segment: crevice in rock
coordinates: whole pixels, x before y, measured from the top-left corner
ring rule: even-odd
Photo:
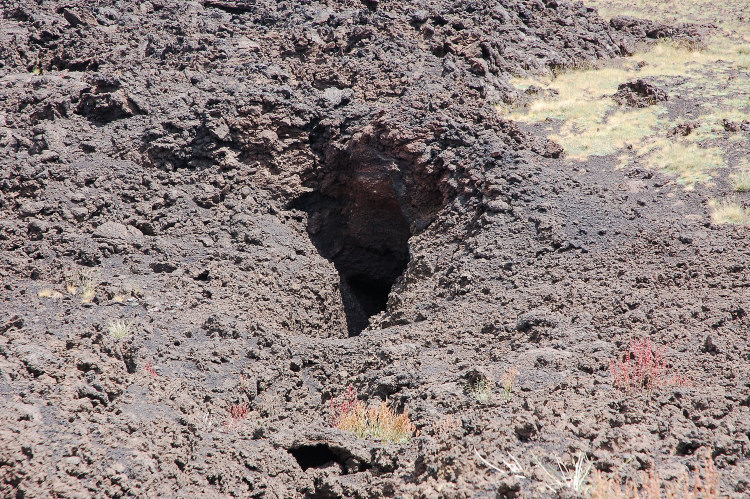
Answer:
[[[403,143],[394,139],[399,133],[389,134],[387,126],[382,129],[372,125],[346,139],[330,140],[340,132],[320,126],[313,129],[310,138],[311,148],[316,156],[315,166],[304,174],[304,185],[312,190],[294,200],[290,207],[307,212],[307,228],[310,239],[321,255],[333,263],[340,277],[340,290],[349,336],[357,336],[369,325],[373,316],[387,310],[391,289],[405,271],[410,259],[409,238],[425,229],[449,198],[440,190],[441,175],[440,170],[426,168],[415,154],[402,148]],[[381,141],[384,137],[389,138],[386,144]]]
[[[351,472],[365,471],[371,467],[365,463],[357,463],[352,457],[347,450],[341,448],[337,449],[323,443],[314,445],[303,445],[287,450],[295,459],[303,471],[312,468],[326,468],[334,465],[338,465],[341,474],[347,474]]]
[[[334,198],[315,191],[298,200],[297,205],[308,213],[308,232],[319,253],[334,264],[340,276],[340,288],[349,336],[355,336],[368,326],[370,317],[386,309],[389,294],[392,286],[405,270],[409,260],[409,226],[392,189],[384,185],[382,189],[355,187],[350,180],[335,190]]]

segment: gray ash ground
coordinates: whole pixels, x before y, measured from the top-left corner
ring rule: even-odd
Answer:
[[[570,463],[581,450],[604,472],[635,479],[653,464],[667,481],[695,468],[699,455],[711,449],[726,496],[743,497],[750,486],[750,420],[746,228],[711,225],[700,191],[687,192],[649,170],[569,169],[557,145],[498,116],[492,104],[523,99],[507,82],[511,74],[542,72],[625,55],[652,32],[691,37],[690,31],[611,26],[582,4],[551,0],[359,2],[173,0],[74,2],[0,0],[0,493],[4,497],[570,497],[565,488],[552,492],[533,456]],[[371,405],[385,399],[409,413],[419,432],[408,444],[387,444],[330,428],[329,402],[352,384]],[[629,396],[616,389],[608,367],[632,337],[647,337],[666,348],[668,359],[692,384]],[[481,404],[464,393],[467,382],[480,376],[496,381],[513,366],[520,371],[514,396]],[[491,471],[474,457],[477,452],[496,463],[510,452],[524,468],[524,479]],[[93,301],[81,300],[81,274],[97,285]],[[117,320],[132,326],[127,338],[113,338],[107,329]],[[248,417],[233,422],[228,409],[247,403]]]

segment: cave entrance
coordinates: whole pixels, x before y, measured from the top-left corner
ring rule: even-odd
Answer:
[[[360,168],[353,171],[333,173],[321,186],[320,190],[307,194],[298,200],[296,205],[308,213],[308,234],[321,255],[333,263],[340,276],[340,288],[349,336],[355,336],[368,326],[370,317],[386,309],[389,294],[392,286],[405,270],[409,260],[409,246],[410,228],[395,191],[392,177],[380,168]]]
[[[344,460],[328,446],[324,444],[318,444],[316,445],[306,445],[295,448],[288,451],[295,459],[303,471],[310,468],[325,467],[335,463],[339,465],[343,471],[345,464]]]

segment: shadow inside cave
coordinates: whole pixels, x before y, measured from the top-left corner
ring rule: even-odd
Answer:
[[[349,336],[355,336],[368,326],[370,317],[386,309],[389,294],[392,286],[405,270],[409,260],[409,226],[392,188],[358,187],[351,182],[346,182],[328,195],[315,192],[304,195],[295,202],[295,207],[308,212],[308,232],[311,240],[321,255],[333,263],[340,276],[340,288]]]

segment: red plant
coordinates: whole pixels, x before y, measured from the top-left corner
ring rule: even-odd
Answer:
[[[617,388],[624,391],[638,391],[642,390],[651,391],[659,387],[667,385],[679,385],[683,386],[689,384],[683,376],[669,374],[670,366],[664,356],[665,347],[657,350],[649,339],[638,340],[631,338],[628,349],[620,359],[612,360],[610,364],[610,369],[614,378]]]
[[[345,416],[356,409],[357,405],[357,393],[355,388],[351,385],[349,385],[346,392],[340,397],[331,399],[331,423],[334,428],[338,427]]]
[[[387,401],[383,401],[376,407],[368,407],[366,403],[357,399],[357,393],[354,387],[349,385],[345,393],[339,397],[331,400],[331,421],[332,427],[351,432],[362,438],[375,438],[385,441],[400,443],[408,442],[415,433],[416,428],[405,411],[399,415],[390,407]]]
[[[236,421],[247,418],[248,409],[247,404],[243,403],[244,404],[239,404],[231,406],[229,410],[230,415],[232,419]]]
[[[150,374],[153,379],[156,379],[158,375],[151,362],[149,362],[144,366],[144,370],[149,374]]]
[[[248,410],[247,403],[244,403],[231,406],[230,405],[229,412],[230,417],[223,423],[227,430],[234,428],[236,424],[240,421],[246,419],[248,414]]]

